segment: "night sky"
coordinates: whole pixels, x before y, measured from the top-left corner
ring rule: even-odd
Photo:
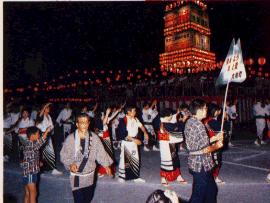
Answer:
[[[48,81],[61,75],[65,76],[69,73],[74,73],[74,70],[110,70],[141,69],[153,67],[159,68],[159,54],[165,52],[163,35],[164,23],[163,16],[167,2],[4,2],[4,88],[20,86],[23,82],[30,85],[40,81]],[[235,2],[218,2],[207,2],[210,21],[211,37],[211,52],[216,53],[217,62],[224,60],[233,37],[241,39],[244,61],[250,57],[256,60],[262,56],[266,58],[268,65],[270,57],[270,30],[270,2],[247,1]]]

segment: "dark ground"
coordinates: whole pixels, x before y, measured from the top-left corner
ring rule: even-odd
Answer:
[[[265,180],[270,168],[270,139],[266,137],[267,145],[263,145],[262,147],[258,147],[253,144],[256,136],[256,129],[253,123],[241,125],[234,128],[234,139],[233,141],[234,147],[224,150],[223,155],[223,164],[219,174],[219,178],[225,181],[226,185],[218,185],[218,203],[243,203],[248,202],[265,203],[270,202],[270,198],[269,194],[270,188],[270,183]],[[160,153],[155,151],[145,152],[141,150],[141,178],[145,179],[147,182],[143,184],[136,184],[130,181],[123,184],[118,183],[116,179],[112,179],[107,176],[98,179],[93,203],[115,203],[119,202],[124,203],[140,203],[145,202],[147,198],[154,190],[159,189],[165,190],[166,188],[160,185]],[[70,172],[64,170],[63,166],[59,160],[59,156],[60,146],[57,146],[57,168],[65,173],[61,176],[53,176],[49,173],[45,173],[45,177],[41,178],[39,186],[39,193],[38,202],[43,203],[51,202],[58,203],[66,203],[73,202],[73,199],[68,177]],[[21,172],[18,162],[15,157],[9,162],[4,164],[4,191],[5,197],[9,200],[3,202],[23,202],[24,190],[22,185]],[[187,158],[187,152],[178,152],[181,164],[181,172],[183,177],[189,184],[182,185],[175,182],[170,183],[169,189],[175,191],[180,198],[184,201],[188,200],[191,194],[192,184],[192,176],[188,173]],[[115,153],[118,161],[120,151],[118,150]]]

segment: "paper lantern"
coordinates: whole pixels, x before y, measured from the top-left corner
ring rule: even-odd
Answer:
[[[34,91],[38,91],[38,88],[36,87],[35,86]]]
[[[37,84],[36,82],[36,86],[39,86],[38,82]]]
[[[141,75],[138,75],[137,78],[140,79],[141,77]]]
[[[101,74],[104,74],[104,71],[102,69]]]
[[[248,70],[251,71],[251,67],[249,67]]]
[[[249,79],[250,78],[253,76],[249,75]]]
[[[255,74],[255,71],[253,70],[252,69],[251,74]]]
[[[262,71],[262,68],[259,68],[259,71]]]
[[[258,76],[262,76],[262,73],[260,72],[258,72]]]
[[[121,73],[121,70],[120,70],[117,72]]]
[[[264,65],[266,63],[266,59],[263,57],[259,58],[258,61],[259,65]]]
[[[92,71],[92,74],[95,74],[95,71]]]
[[[139,72],[138,68],[137,70],[136,68],[136,72]]]
[[[161,69],[162,73],[164,70],[164,66],[162,64]]]
[[[84,74],[87,74],[87,71],[84,71]]]
[[[254,60],[250,58],[247,60],[247,63],[248,65],[252,65],[254,62]]]
[[[267,73],[265,73],[265,77],[268,77],[270,75]]]
[[[130,73],[130,70],[127,70],[127,73]]]
[[[88,81],[84,81],[84,85],[87,85],[88,83]]]
[[[70,77],[72,75],[69,74],[66,76]]]
[[[127,80],[130,80],[130,77],[128,75]]]
[[[114,72],[112,70],[108,72],[111,74]]]
[[[150,71],[148,74],[149,78],[151,75]]]

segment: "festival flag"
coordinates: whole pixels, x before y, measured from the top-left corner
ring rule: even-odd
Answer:
[[[217,80],[215,85],[217,86],[225,84],[227,84],[230,82],[235,82],[239,83],[243,82],[246,78],[246,74],[245,67],[243,61],[241,46],[240,39],[238,39],[236,46],[235,44],[235,40],[233,39],[229,50],[219,76]]]

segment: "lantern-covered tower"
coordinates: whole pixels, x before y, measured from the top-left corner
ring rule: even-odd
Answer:
[[[164,17],[165,25],[164,33],[165,41],[165,53],[160,54],[160,63],[162,71],[172,72],[181,74],[186,73],[193,73],[209,69],[214,69],[216,65],[214,53],[210,52],[210,40],[209,17],[206,11],[207,6],[202,2],[195,0],[187,0],[183,1],[180,1],[167,5]]]

